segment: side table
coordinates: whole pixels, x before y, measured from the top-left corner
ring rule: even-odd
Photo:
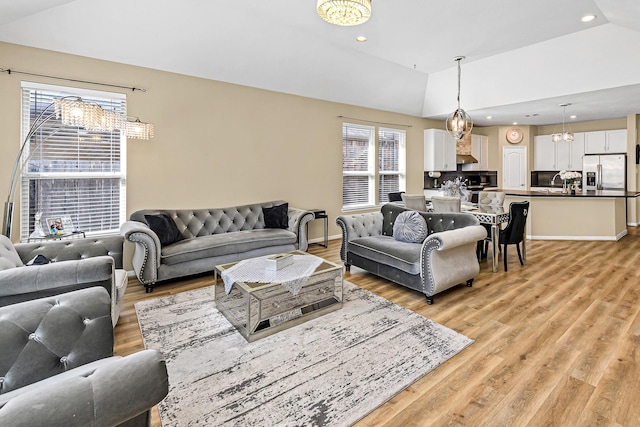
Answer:
[[[324,219],[324,244],[318,243],[309,243],[309,245],[315,244],[322,246],[326,248],[328,247],[328,216],[325,210],[319,209],[311,209],[310,211],[315,215],[313,220]],[[308,222],[307,225],[307,237],[308,235]]]

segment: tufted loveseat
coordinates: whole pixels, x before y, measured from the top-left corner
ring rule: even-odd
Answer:
[[[486,231],[472,214],[460,213],[441,213],[419,212],[426,221],[428,235],[422,243],[409,243],[395,239],[393,235],[394,222],[399,214],[410,209],[394,204],[382,205],[381,211],[355,215],[340,216],[335,220],[342,230],[342,243],[340,255],[348,271],[352,265],[368,271],[374,274],[425,294],[428,304],[433,304],[433,295],[464,282],[470,287],[479,270],[476,249],[477,242],[486,238]]]
[[[156,282],[212,271],[215,265],[261,256],[291,251],[297,249],[306,251],[308,246],[306,231],[306,224],[315,217],[311,211],[288,207],[288,229],[266,228],[262,209],[282,205],[285,201],[272,201],[261,203],[222,208],[167,210],[142,210],[132,213],[129,221],[122,224],[120,230],[126,240],[135,244],[132,260],[132,265],[139,280],[145,287],[147,292],[151,292]],[[146,224],[145,215],[152,215],[165,212],[173,219],[179,231],[185,239],[168,245],[162,246],[158,237]]]
[[[7,236],[0,236],[0,307],[21,302],[54,295],[94,286],[104,287],[112,298],[112,320],[115,327],[120,313],[127,284],[127,276],[123,266],[123,237],[117,234],[75,239],[13,244]],[[37,255],[42,255],[52,262],[42,265],[28,265]]]

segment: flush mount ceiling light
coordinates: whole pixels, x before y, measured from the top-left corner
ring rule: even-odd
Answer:
[[[344,26],[352,26],[361,24],[365,22],[370,18],[371,12],[371,0],[318,0],[317,5],[317,13],[325,21],[335,25]]]
[[[461,73],[460,62],[466,57],[460,56],[453,59],[457,62],[458,76],[457,109],[447,118],[446,125],[447,131],[458,141],[471,132],[473,125],[472,119],[460,106],[460,83]]]
[[[590,15],[586,15],[581,18],[581,22],[586,23],[594,21],[597,17],[597,16],[593,14],[588,14]]]
[[[565,130],[565,111],[567,106],[571,105],[569,102],[564,104],[560,104],[561,107],[563,107],[563,112],[562,133],[553,133],[551,136],[553,142],[568,141],[574,141],[574,133]]]

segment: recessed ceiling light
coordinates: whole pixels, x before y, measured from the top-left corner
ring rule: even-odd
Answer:
[[[511,124],[515,125],[518,125],[518,122],[514,122]]]
[[[573,119],[577,118],[577,115],[571,115],[570,118]]]
[[[581,18],[581,22],[586,23],[594,21],[597,17],[597,16],[593,14],[588,14],[590,15],[586,15]]]
[[[356,39],[357,42],[365,42],[367,41],[367,37],[365,36],[357,36]]]
[[[486,116],[486,119],[491,119],[494,117],[492,116]]]

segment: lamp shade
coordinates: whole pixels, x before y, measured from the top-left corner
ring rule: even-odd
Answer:
[[[344,26],[352,26],[361,24],[367,21],[371,15],[371,0],[318,0],[317,5],[317,11],[319,16],[325,21],[335,25]]]
[[[154,136],[154,126],[153,124],[141,122],[138,118],[134,121],[126,121],[125,134],[127,138],[138,139],[143,139],[148,140]]]

